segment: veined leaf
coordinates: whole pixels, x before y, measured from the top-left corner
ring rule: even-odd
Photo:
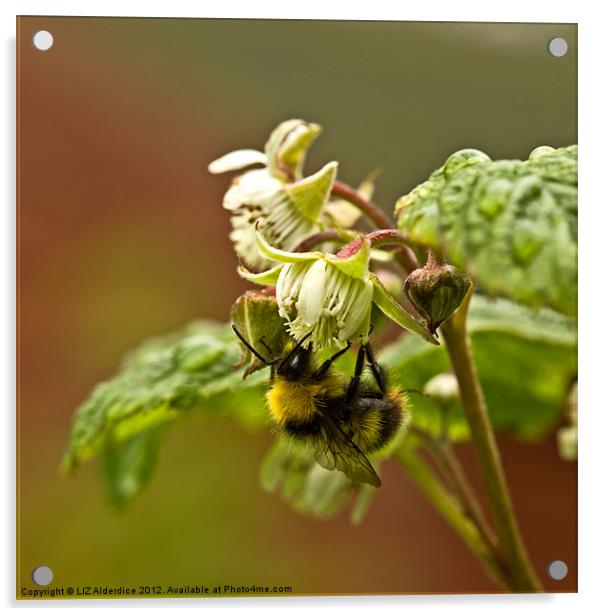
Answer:
[[[535,439],[555,427],[559,419],[568,389],[576,374],[576,328],[574,320],[547,309],[536,312],[503,299],[490,300],[476,295],[472,300],[468,323],[470,338],[477,369],[495,430],[510,432],[522,438]],[[380,359],[391,371],[392,383],[404,389],[422,390],[427,382],[434,376],[452,370],[444,347],[433,347],[415,336],[406,336],[382,351]],[[440,432],[443,420],[447,422],[449,436],[457,441],[469,438],[469,429],[459,403],[453,403],[444,413],[436,400],[415,394],[410,394],[412,406],[412,422],[436,435]]]
[[[481,291],[493,296],[504,295],[524,304],[536,307],[546,305],[571,316],[576,314],[577,286],[577,145],[556,149],[538,147],[527,161],[509,160],[491,161],[484,153],[474,150],[463,150],[453,155],[422,184],[400,199],[396,206],[397,226],[415,243],[435,247],[451,263],[465,270],[473,279]]]
[[[282,498],[295,510],[304,513],[308,513],[318,518],[330,518],[350,505],[350,522],[354,525],[359,525],[368,513],[378,489],[365,483],[358,484],[349,479],[343,472],[336,470],[327,470],[317,463],[311,450],[296,447],[289,443],[278,439],[266,455],[260,473],[260,482],[263,489],[269,492],[279,492]],[[402,429],[396,438],[370,460],[377,472],[383,459],[390,457],[404,439],[406,431]]]
[[[66,470],[74,470],[85,460],[102,453],[109,447],[114,451],[122,445],[135,446],[135,437],[169,423],[204,401],[211,400],[210,408],[216,412],[232,409],[243,422],[257,423],[258,415],[266,413],[262,399],[262,388],[270,377],[265,370],[242,380],[243,369],[236,367],[240,358],[240,346],[229,325],[202,321],[189,325],[178,333],[152,340],[127,357],[119,373],[112,379],[98,385],[87,400],[77,409],[73,420],[69,442],[63,463]],[[237,404],[234,410],[232,402],[243,390],[248,392],[248,404]]]

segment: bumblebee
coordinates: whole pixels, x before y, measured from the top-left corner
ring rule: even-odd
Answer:
[[[326,469],[343,471],[352,481],[381,486],[380,479],[366,455],[379,450],[391,440],[400,427],[405,413],[403,392],[396,389],[388,390],[384,372],[375,359],[370,344],[360,345],[352,379],[333,369],[333,362],[350,349],[351,343],[318,366],[311,344],[307,349],[302,346],[308,336],[296,343],[289,341],[280,358],[269,361],[244,338],[234,324],[233,329],[243,344],[264,364],[271,367],[271,381],[267,396],[268,406],[281,434],[292,441],[312,448],[317,462]],[[366,360],[371,370],[376,387],[361,380]]]

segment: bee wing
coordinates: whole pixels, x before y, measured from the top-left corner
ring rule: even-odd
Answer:
[[[336,419],[325,414],[323,426],[325,437],[322,444],[315,453],[315,459],[320,465],[329,470],[337,469],[343,472],[351,479],[357,482],[367,483],[376,487],[381,485],[380,479],[367,457],[359,448]]]

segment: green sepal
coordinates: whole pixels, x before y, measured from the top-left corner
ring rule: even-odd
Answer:
[[[284,263],[299,263],[311,261],[319,258],[324,254],[318,251],[308,252],[293,252],[287,251],[273,247],[266,241],[258,226],[256,240],[260,252],[267,258],[273,261]]]
[[[276,284],[283,265],[281,264],[263,272],[257,273],[249,272],[243,265],[239,265],[237,269],[238,274],[244,279],[259,285],[271,286]]]
[[[284,189],[298,212],[313,222],[317,221],[328,198],[337,172],[338,163],[333,161],[327,164],[320,170],[314,174],[291,184],[286,185]]]
[[[386,289],[377,277],[372,273],[370,273],[370,278],[374,286],[373,300],[383,313],[402,327],[419,335],[428,342],[435,345],[439,345],[438,340],[410,314],[404,309]]]
[[[231,320],[241,334],[252,347],[268,362],[273,361],[279,357],[285,342],[289,337],[284,327],[284,322],[279,314],[277,302],[274,293],[268,293],[263,290],[251,290],[246,292],[237,299],[231,309]],[[243,378],[264,367],[266,365],[241,343],[242,358],[240,365],[247,365]]]
[[[353,244],[357,243],[360,246],[356,248],[348,256],[340,257],[336,255],[324,254],[324,259],[330,264],[347,276],[361,280],[366,280],[369,272],[368,268],[371,254],[370,251],[370,245],[364,236],[360,236],[351,243]]]

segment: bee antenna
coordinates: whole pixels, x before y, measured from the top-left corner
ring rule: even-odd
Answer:
[[[298,345],[299,346],[300,346],[311,336],[312,332],[309,332],[306,334],[299,340]]]
[[[236,326],[236,325],[232,324],[232,328],[236,335],[250,352],[259,360],[266,365],[271,365],[276,362],[268,362],[243,336]]]

